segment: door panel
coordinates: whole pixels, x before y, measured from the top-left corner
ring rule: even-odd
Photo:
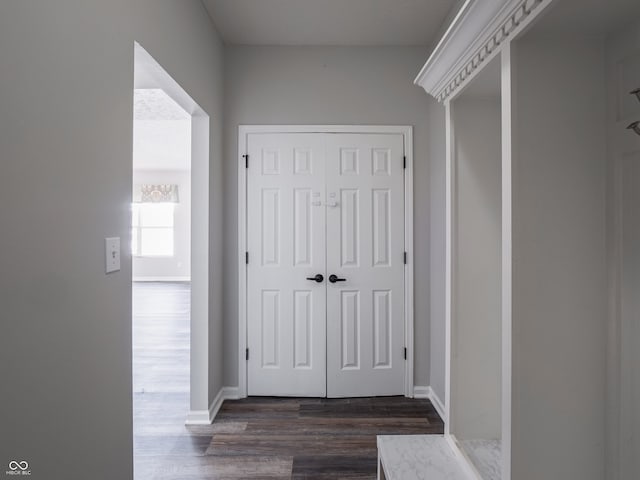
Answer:
[[[248,395],[326,396],[326,282],[319,283],[305,279],[325,272],[325,209],[323,205],[325,182],[325,146],[322,136],[309,134],[251,134],[248,139],[248,151],[251,164],[248,173],[247,215],[248,249],[250,259],[247,278],[248,345],[249,349],[248,372]]]
[[[358,267],[360,258],[360,241],[359,237],[360,215],[360,193],[359,189],[342,189],[340,192],[340,199],[338,207],[340,214],[340,235],[339,239],[341,264],[342,267]],[[334,242],[338,240],[338,237],[332,237]]]
[[[334,274],[346,281],[327,284],[327,391],[329,397],[341,397],[404,394],[404,204],[403,139],[402,135],[331,134],[327,136],[327,276]]]
[[[403,136],[363,134],[249,134],[248,139],[249,167],[247,189],[247,239],[250,261],[247,267],[248,387],[248,395],[355,397],[404,394],[404,205]],[[318,274],[324,275],[323,283],[307,280]],[[328,282],[330,274],[345,281]]]
[[[344,290],[340,292],[340,329],[339,336],[330,339],[332,342],[339,341],[341,349],[340,356],[340,367],[344,370],[360,369],[360,347],[361,343],[360,330],[360,291],[352,291]]]

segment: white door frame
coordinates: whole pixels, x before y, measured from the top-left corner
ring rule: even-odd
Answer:
[[[240,125],[238,139],[238,267],[239,274],[238,319],[238,395],[241,399],[247,396],[247,363],[246,359],[247,337],[247,273],[245,252],[247,251],[247,172],[245,158],[249,134],[284,133],[345,133],[378,134],[403,134],[406,165],[404,172],[404,208],[404,249],[407,254],[407,261],[404,272],[405,285],[404,300],[405,345],[407,350],[407,358],[405,364],[405,397],[413,397],[414,383],[413,375],[414,367],[414,306],[413,297],[414,293],[413,238],[413,126],[376,126],[354,125]]]
[[[208,367],[209,351],[209,238],[209,195],[210,117],[141,45],[135,41],[134,46],[135,68],[143,73],[153,87],[160,88],[191,116],[191,227],[190,234],[191,250],[190,339],[190,404],[186,420],[186,424],[210,424],[212,420],[209,413],[209,371]]]

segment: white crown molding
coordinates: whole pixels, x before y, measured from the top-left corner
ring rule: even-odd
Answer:
[[[426,92],[441,102],[448,98],[462,87],[469,78],[500,51],[501,46],[520,32],[554,0],[467,0],[451,24],[416,78],[414,83],[424,88]]]

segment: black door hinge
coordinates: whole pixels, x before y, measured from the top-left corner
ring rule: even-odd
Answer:
[[[406,266],[407,262],[407,252],[404,252],[404,263]]]
[[[404,156],[403,159],[403,169],[406,169],[406,156]]]
[[[249,264],[249,252],[247,252],[249,251],[245,252],[245,263],[248,264]]]
[[[404,351],[404,358],[406,361],[407,357],[407,349],[405,346]]]
[[[248,362],[249,358],[249,350],[250,349],[246,348],[246,359]]]
[[[249,164],[249,155],[247,154],[241,156],[245,159],[245,168],[248,168]]]

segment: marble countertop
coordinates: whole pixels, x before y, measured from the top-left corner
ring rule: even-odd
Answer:
[[[385,475],[388,480],[468,480],[469,477],[461,465],[460,461],[443,435],[382,435],[377,437],[378,452],[384,469]]]
[[[464,440],[459,442],[467,455],[481,475],[484,480],[501,480],[501,442],[498,440],[490,440],[480,439],[478,440]]]

